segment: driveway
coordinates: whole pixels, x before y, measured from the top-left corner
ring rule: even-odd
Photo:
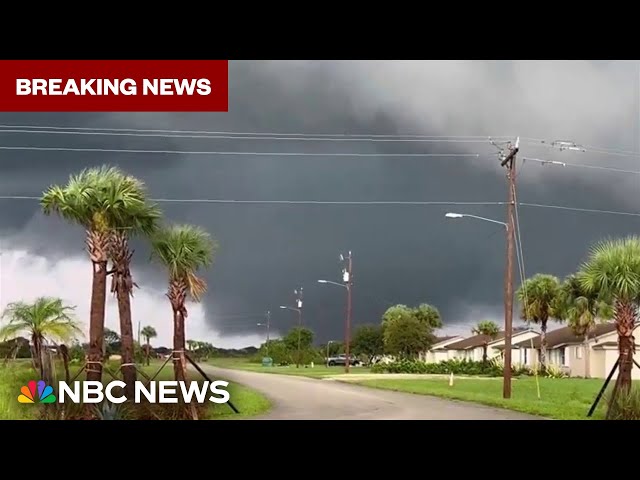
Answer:
[[[273,408],[268,414],[252,418],[261,419],[364,420],[518,420],[541,420],[542,418],[501,409],[427,396],[381,390],[335,381],[284,375],[224,369],[207,365],[201,365],[204,371],[212,376],[212,381],[217,377],[242,384],[261,392],[273,402]]]

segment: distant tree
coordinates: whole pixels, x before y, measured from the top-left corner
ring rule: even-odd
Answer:
[[[103,342],[103,356],[106,360],[117,351],[120,343],[120,337],[118,333],[110,329],[105,327],[104,329]]]
[[[44,352],[46,343],[50,341],[68,341],[81,335],[79,325],[73,315],[73,307],[65,305],[61,299],[49,297],[39,297],[33,303],[21,302],[9,303],[1,317],[9,322],[0,328],[0,340],[9,340],[17,337],[21,334],[28,334],[33,348],[33,357],[34,368],[39,371],[40,377],[46,381],[50,381],[51,368],[49,362],[45,360]]]
[[[385,327],[394,320],[414,316],[411,308],[407,306],[402,304],[397,304],[399,305],[392,306],[387,309],[383,315],[382,320],[382,326]]]
[[[312,330],[306,327],[293,327],[285,336],[283,339],[287,349],[296,360],[296,364],[299,366],[303,362],[306,357],[310,356],[310,350],[312,349],[314,334]]]
[[[476,326],[472,328],[472,334],[477,335],[483,335],[487,337],[483,343],[483,351],[482,362],[486,365],[487,357],[488,343],[493,340],[498,336],[499,332],[499,326],[495,322],[491,321],[480,321]]]
[[[369,364],[373,363],[376,358],[384,353],[384,341],[382,327],[374,325],[364,325],[359,327],[355,330],[352,345],[353,351],[355,355],[361,355],[366,356]]]
[[[551,319],[561,320],[560,316],[561,310],[560,300],[561,296],[561,283],[559,279],[553,275],[543,274],[537,274],[532,277],[525,280],[524,284],[518,289],[517,296],[521,306],[521,318],[527,322],[539,325],[541,334],[541,348],[540,363],[543,370],[546,365],[546,353],[547,345],[546,336],[548,320]]]
[[[581,284],[578,276],[574,274],[567,277],[562,284],[559,300],[556,309],[556,315],[567,322],[574,334],[583,338],[585,378],[590,378],[590,349],[588,344],[589,336],[599,321],[610,320],[613,316],[613,306],[601,299],[598,291],[586,291]]]
[[[423,303],[417,307],[412,310],[416,318],[421,321],[426,323],[433,329],[438,329],[443,327],[441,316],[439,310],[435,307],[431,305]]]
[[[145,326],[140,333],[145,339],[145,352],[146,364],[149,365],[150,363],[150,352],[151,348],[150,341],[153,338],[157,337],[157,333],[154,327],[150,326]]]
[[[418,320],[414,315],[405,315],[391,320],[385,325],[383,336],[385,349],[387,353],[404,358],[414,359],[422,352],[429,349],[434,341],[433,330],[426,322]]]

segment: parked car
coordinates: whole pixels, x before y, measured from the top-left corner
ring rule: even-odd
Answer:
[[[329,357],[327,360],[327,366],[342,366],[346,365],[346,354],[340,354],[335,356]],[[349,364],[353,366],[358,366],[362,363],[354,356],[350,354]]]

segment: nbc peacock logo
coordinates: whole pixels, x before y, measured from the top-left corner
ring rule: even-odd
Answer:
[[[18,397],[18,402],[21,403],[32,404],[37,402],[40,403],[52,403],[56,402],[56,398],[53,392],[53,387],[46,385],[45,381],[39,380],[38,382],[31,380],[26,386],[22,386],[20,390],[21,393]],[[37,394],[37,401],[36,398],[36,392]]]

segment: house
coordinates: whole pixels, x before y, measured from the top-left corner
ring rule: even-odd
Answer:
[[[446,336],[444,337],[436,337],[434,343],[428,351],[420,355],[420,360],[429,363],[437,363],[448,359],[448,351],[444,348],[451,344],[463,340],[463,337],[459,336]]]
[[[547,364],[559,367],[572,377],[584,377],[586,372],[585,351],[585,345],[584,338],[575,334],[570,327],[565,326],[547,332],[546,336],[547,350]],[[596,325],[588,337],[589,367],[589,376],[593,378],[606,378],[611,371],[618,357],[618,337],[614,321]],[[532,367],[539,364],[541,340],[538,334],[536,337],[525,341],[521,340],[513,342],[513,347],[519,351],[520,363]],[[632,369],[632,378],[640,381],[640,369],[635,364]],[[637,352],[634,356],[636,361],[640,364],[640,348],[637,348]],[[612,378],[617,378],[617,371]]]
[[[482,361],[485,344],[487,347],[487,358],[490,359],[503,355],[505,331],[501,331],[494,337],[483,335],[477,335],[455,342],[449,344],[442,348],[448,352],[447,360],[456,359],[474,361]],[[512,338],[512,346],[515,341],[521,342],[525,342],[538,335],[536,332],[528,328],[514,328]],[[519,353],[515,347],[512,351],[512,364],[515,365],[519,364]]]

